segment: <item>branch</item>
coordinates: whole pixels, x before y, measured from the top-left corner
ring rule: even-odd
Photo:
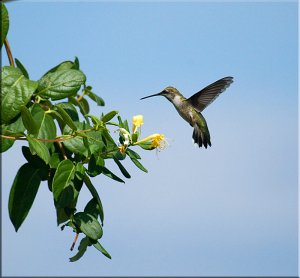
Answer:
[[[14,61],[10,47],[7,38],[6,40],[5,38],[4,43],[6,50],[7,55],[9,60],[10,66],[15,67]]]
[[[76,233],[74,240],[70,249],[72,252],[74,248],[77,240],[78,239],[78,235],[80,234]]]
[[[59,137],[55,139],[48,139],[34,138],[32,139],[37,140],[43,142],[59,142],[71,139],[77,136],[69,135],[69,137]],[[0,134],[1,137],[6,139],[15,140],[28,140],[24,137],[17,137],[5,135]]]
[[[63,157],[66,161],[68,159],[64,148],[61,142],[59,141],[57,142],[55,143],[57,143],[59,147],[61,152],[62,152],[63,156]]]

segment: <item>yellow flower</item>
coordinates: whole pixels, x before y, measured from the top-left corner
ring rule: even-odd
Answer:
[[[165,142],[164,135],[162,134],[157,134],[152,138],[152,142],[151,146],[155,148],[160,147],[162,144],[162,142]]]
[[[153,134],[135,143],[134,145],[139,145],[143,148],[151,150],[152,149],[156,148],[160,149],[164,149],[167,145],[167,142],[163,134]]]
[[[118,148],[121,153],[125,153],[126,152],[127,146],[123,145],[119,146]]]
[[[136,115],[137,116],[133,116],[132,122],[133,124],[133,128],[132,129],[134,134],[137,130],[137,128],[144,124],[143,117],[143,115]]]

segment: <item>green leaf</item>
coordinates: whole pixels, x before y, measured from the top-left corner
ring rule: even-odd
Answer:
[[[21,109],[21,115],[23,123],[27,130],[29,134],[34,134],[36,133],[38,128],[36,123],[33,118],[30,112],[26,106],[22,106]]]
[[[78,113],[74,105],[68,102],[61,102],[55,105],[58,106],[62,108],[66,111],[73,121],[79,121],[79,118]]]
[[[80,65],[78,57],[75,56],[74,63],[74,69],[80,70],[78,69],[80,69]]]
[[[77,210],[73,209],[72,211],[68,208],[70,207],[61,208],[63,207],[56,207],[57,224],[58,225],[62,224],[63,223],[64,223],[70,219],[72,213],[73,213]]]
[[[25,159],[33,166],[37,168],[37,165],[38,167],[40,163],[41,165],[41,163],[45,165],[45,162],[40,158],[36,155],[32,155],[32,153],[30,151],[29,147],[25,146],[22,146],[22,153]]]
[[[94,240],[100,239],[103,235],[103,231],[101,226],[97,219],[92,215],[84,212],[79,212],[74,215],[74,222],[75,224],[85,235]]]
[[[86,251],[88,246],[89,246],[90,242],[89,238],[88,237],[84,237],[80,242],[78,249],[78,253],[74,256],[70,258],[69,257],[70,262],[74,262],[78,260],[83,256]]]
[[[76,95],[81,86],[85,83],[86,77],[81,71],[73,69],[66,69],[53,72],[49,72],[38,81],[39,82],[38,95],[45,97],[49,97],[53,100],[59,100],[71,96]]]
[[[39,169],[40,169],[39,173],[42,180],[47,180],[48,178],[48,171],[49,169],[45,162],[39,157],[36,155],[32,155],[29,148],[25,146],[22,146],[22,151],[23,155],[26,159],[34,168]]]
[[[67,140],[63,141],[64,146],[70,151],[76,154],[82,155],[86,157],[89,155],[89,149],[92,154],[95,153],[100,152],[105,147],[104,143],[102,139],[102,135],[101,131],[90,131],[84,133],[88,142],[88,149],[85,145],[82,137],[77,136],[74,138]],[[91,129],[91,125],[85,124],[81,122],[74,122],[74,123],[77,127],[78,130],[82,130]],[[67,126],[65,126],[63,133],[65,135],[72,134],[72,130]]]
[[[117,151],[113,153],[113,157],[114,157],[119,160],[124,160],[126,157],[126,153],[123,153],[118,150]]]
[[[69,220],[76,211],[76,206],[80,190],[81,190],[83,184],[83,180],[80,180],[75,176],[73,181],[66,189],[62,191],[59,201],[59,203],[55,203],[57,214],[57,223],[58,225],[65,222],[65,221]]]
[[[139,159],[141,159],[140,155],[134,151],[128,148],[127,147],[126,152],[130,158]]]
[[[123,183],[125,183],[123,180],[114,174],[108,169],[105,167],[103,167],[103,171],[102,173],[108,177],[116,181]]]
[[[96,164],[99,166],[103,167],[105,164],[105,162],[103,158],[99,155],[96,160]]]
[[[89,124],[89,118],[85,115],[89,113],[89,105],[85,99],[82,99],[80,102],[77,97],[72,96],[68,98],[69,102],[70,102],[76,106],[80,108],[79,109],[81,113],[84,117],[85,118],[87,123]]]
[[[148,171],[137,159],[133,158],[131,158],[132,162],[141,170],[147,173]]]
[[[110,121],[113,117],[119,113],[118,111],[110,111],[110,112],[106,114],[103,116],[102,116],[101,120],[104,122],[106,122]]]
[[[60,154],[56,153],[53,153],[51,156],[49,163],[50,168],[55,169],[57,169],[58,166],[61,161]]]
[[[21,116],[18,117],[14,119],[15,121],[7,125],[1,125],[1,134],[7,135],[18,136],[23,136],[24,134],[25,129],[26,129],[23,123]]]
[[[56,66],[52,68],[43,75],[44,76],[48,74],[49,73],[53,73],[57,71],[73,69],[79,69],[75,63],[71,61],[64,61],[62,62]]]
[[[138,143],[137,145],[142,148],[146,150],[151,150],[155,149],[155,148],[152,143],[153,142],[141,142],[143,143]]]
[[[29,143],[29,147],[32,154],[37,154],[41,159],[45,161],[46,164],[48,164],[50,160],[50,154],[48,148],[40,141],[33,138],[29,136],[26,137]]]
[[[75,191],[75,198],[77,198],[81,189],[83,185],[83,178],[85,177],[82,177],[78,178],[78,172],[76,172],[77,165],[76,164],[75,169],[74,185]]]
[[[122,128],[126,129],[130,134],[130,130],[128,125],[128,121],[126,120],[123,122],[120,116],[118,116],[119,127]]]
[[[8,123],[20,113],[21,107],[26,105],[30,100],[31,97],[37,88],[38,84],[37,82],[33,81],[27,79],[18,68],[10,67],[11,66],[6,66],[2,68],[1,107],[1,123]]]
[[[132,142],[133,144],[136,143],[139,137],[139,133],[138,132],[134,132],[136,133],[132,134]]]
[[[89,118],[91,118],[92,122],[93,122],[94,126],[98,126],[98,127],[102,125],[102,121],[97,117],[93,115],[89,114],[84,115]]]
[[[110,122],[105,123],[108,125],[110,125],[114,126],[119,127],[119,124],[115,122],[110,121]]]
[[[111,150],[116,148],[117,146],[115,142],[109,133],[107,129],[103,129],[105,130],[102,130],[102,139],[106,146],[108,150]]]
[[[76,164],[75,173],[76,177],[80,180],[83,180],[84,178],[85,170],[86,170],[83,165],[83,164],[79,162]]]
[[[87,175],[85,175],[84,179],[84,183],[85,183],[88,189],[93,197],[97,202],[99,210],[99,215],[101,220],[101,224],[103,225],[104,219],[104,212],[101,200],[96,189],[91,182],[91,181]]]
[[[52,188],[52,190],[56,207],[60,207],[62,208],[67,206],[71,204],[75,198],[75,191],[73,181],[75,173],[75,165],[69,160],[64,160],[59,163],[53,179]]]
[[[47,182],[48,188],[51,193],[52,191],[52,186],[53,178],[55,173],[55,169],[51,169],[50,167],[49,174]]]
[[[110,259],[111,259],[111,258],[110,254],[106,251],[102,245],[97,241],[97,243],[94,243],[93,246],[98,250],[105,256]]]
[[[67,125],[73,130],[77,130],[77,128],[71,117],[69,115],[61,106],[57,105],[55,105],[55,108]]]
[[[8,125],[5,125],[1,126],[1,134],[6,135],[12,136],[17,135],[15,136],[23,135],[23,133],[25,130],[25,128],[23,124],[22,119],[21,117],[17,117],[19,118],[14,122]],[[0,152],[4,152],[6,151],[14,144],[15,140],[11,139],[6,139],[1,137],[0,140]]]
[[[115,162],[118,166],[123,175],[127,178],[131,178],[130,174],[128,172],[118,159],[114,157],[115,158],[113,158]]]
[[[34,134],[35,137],[40,139],[49,140],[54,140],[56,137],[56,126],[54,121],[52,117],[42,109],[39,110],[41,111],[39,111],[32,116],[34,120],[37,125],[37,130]],[[44,145],[48,148],[50,148],[53,144],[53,142],[44,142]]]
[[[130,133],[129,124],[128,126],[128,121],[126,120],[122,123],[124,124],[124,128]]]
[[[119,126],[120,128],[124,128],[123,120],[122,122],[121,116],[118,115],[117,120],[118,118]]]
[[[66,149],[67,149],[71,152],[77,154],[82,155],[86,157],[88,156],[88,151],[84,145],[83,140],[83,138],[77,136],[77,137],[70,139],[66,140],[62,142]]]
[[[17,68],[19,68],[24,76],[28,79],[29,79],[29,75],[26,69],[22,63],[16,58],[15,57],[15,61]]]
[[[90,110],[89,105],[89,104],[85,98],[83,98],[79,101],[77,101],[78,105],[79,108],[82,115],[84,115],[88,114]]]
[[[9,28],[9,17],[8,12],[5,5],[2,2],[0,3],[1,7],[1,37],[0,48],[1,48],[7,35]]]
[[[98,106],[104,106],[105,104],[104,100],[100,97],[94,93],[90,91],[92,89],[89,85],[84,91],[87,96],[91,99],[96,102]]]
[[[103,212],[102,204],[100,207],[98,200],[97,202],[96,198],[92,198],[87,204],[84,209],[84,212],[88,213],[92,215],[96,218],[100,217],[101,220],[100,214],[101,215]]]
[[[103,165],[99,165],[97,162],[95,155],[91,155],[88,165],[88,172],[89,176],[94,177],[102,173],[103,169]]]
[[[83,143],[86,149],[87,153],[87,157],[89,157],[93,154],[91,152],[89,143],[85,134],[83,132],[82,138],[83,136],[82,140],[83,138]]]
[[[25,219],[32,205],[38,190],[41,180],[39,173],[40,169],[38,169],[27,163],[19,169],[17,173],[10,191],[9,200],[9,215],[12,222],[14,226],[16,231],[17,231]]]
[[[4,152],[11,148],[13,145],[15,141],[16,140],[10,139],[8,139],[0,137],[0,153]]]

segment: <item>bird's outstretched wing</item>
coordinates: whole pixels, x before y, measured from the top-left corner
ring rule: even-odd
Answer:
[[[186,100],[191,103],[198,112],[201,112],[211,103],[223,92],[228,88],[233,81],[233,77],[225,77],[209,85]]]

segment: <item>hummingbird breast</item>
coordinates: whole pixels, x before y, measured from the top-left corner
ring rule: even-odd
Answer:
[[[193,113],[194,108],[184,99],[183,99],[178,96],[176,96],[173,101],[173,105],[174,105],[177,111],[182,118],[190,124],[193,125],[194,120]]]
[[[193,105],[183,97],[178,95],[169,100],[173,103],[173,104],[181,117],[187,122],[194,128],[193,135],[193,139],[196,144],[200,147],[202,147],[202,145],[206,148],[208,147],[206,146],[211,146],[210,137],[209,131],[205,120],[201,113],[197,112]]]

